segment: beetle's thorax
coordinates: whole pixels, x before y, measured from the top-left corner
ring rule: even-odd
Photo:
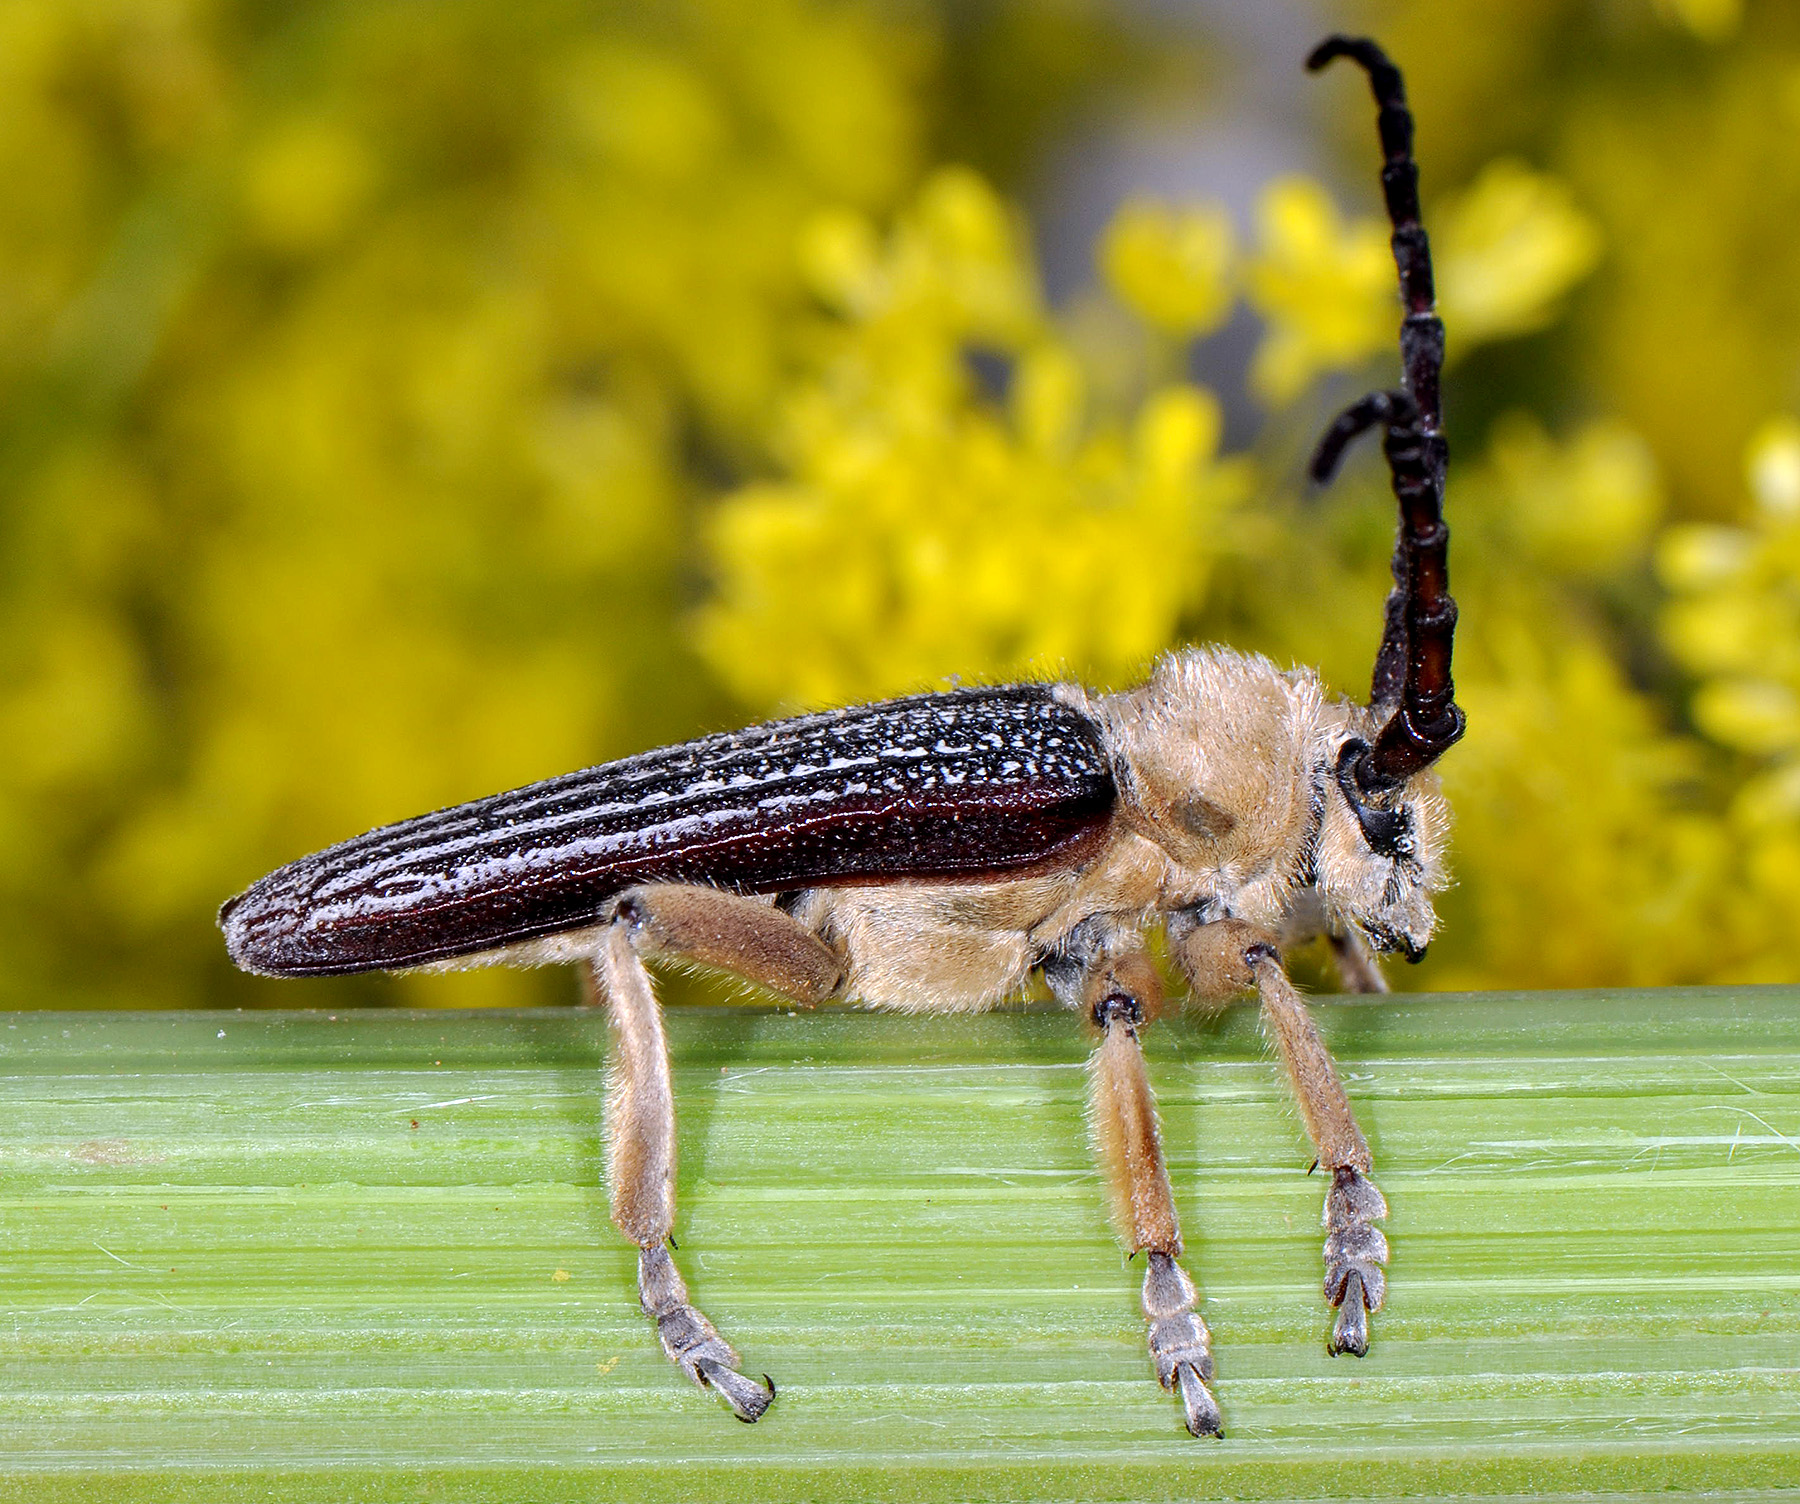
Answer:
[[[1115,838],[1100,866],[1131,869],[1150,903],[1166,912],[1188,907],[1277,929],[1305,889],[1315,889],[1332,927],[1357,925],[1385,949],[1422,950],[1436,924],[1429,896],[1445,883],[1441,858],[1448,817],[1429,769],[1356,814],[1337,771],[1345,749],[1367,743],[1378,731],[1379,713],[1353,702],[1327,697],[1311,670],[1281,670],[1265,658],[1215,648],[1181,650],[1160,660],[1146,683],[1134,690],[1086,701],[1085,709],[1100,723],[1114,765],[1118,794]],[[1370,849],[1368,826],[1402,832],[1398,850]]]
[[[1214,648],[1184,650],[1160,659],[1149,679],[1136,689],[1090,701],[1113,758],[1119,791],[1118,827],[1152,846],[1166,866],[1157,906],[1167,909],[1199,903],[1270,927],[1277,925],[1296,888],[1307,881],[1323,804],[1319,772],[1342,735],[1342,707],[1327,701],[1314,674],[1304,670],[1282,671],[1265,658]]]

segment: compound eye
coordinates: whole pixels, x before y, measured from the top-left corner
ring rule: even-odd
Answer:
[[[1410,821],[1403,811],[1396,811],[1367,806],[1352,806],[1369,847],[1378,855],[1391,856],[1404,853],[1411,848]]]

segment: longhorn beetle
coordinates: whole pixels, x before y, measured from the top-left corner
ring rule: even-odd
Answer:
[[[590,1001],[607,1009],[613,1036],[605,1132],[613,1221],[639,1247],[639,1296],[669,1358],[748,1423],[764,1414],[775,1388],[742,1375],[738,1355],[694,1305],[671,1257],[676,1139],[668,1051],[647,961],[667,958],[722,969],[809,1004],[838,997],[909,1011],[981,1011],[1017,995],[1034,971],[1098,1032],[1091,1062],[1091,1115],[1119,1232],[1131,1251],[1148,1254],[1141,1299],[1157,1379],[1180,1396],[1191,1434],[1221,1435],[1207,1328],[1196,1308],[1138,1035],[1163,1001],[1143,931],[1161,923],[1173,962],[1201,1001],[1253,989],[1330,1186],[1325,1199],[1325,1298],[1337,1311],[1328,1348],[1361,1356],[1385,1289],[1384,1199],[1370,1177],[1371,1156],[1313,1020],[1283,972],[1281,943],[1325,933],[1351,988],[1385,990],[1365,945],[1419,959],[1433,931],[1447,816],[1430,767],[1465,729],[1449,673],[1456,609],[1447,589],[1439,383],[1443,349],[1401,75],[1373,41],[1330,36],[1307,59],[1312,71],[1347,56],[1367,71],[1379,109],[1382,179],[1403,303],[1401,388],[1367,396],[1336,418],[1312,457],[1312,478],[1323,484],[1357,435],[1379,426],[1401,519],[1370,705],[1327,697],[1316,675],[1218,647],[1168,654],[1139,688],[1101,696],[1069,683],[967,688],[791,719],[660,749],[375,830],[280,868],[225,905],[219,918],[232,959],[248,971],[288,977],[442,965],[580,963]]]

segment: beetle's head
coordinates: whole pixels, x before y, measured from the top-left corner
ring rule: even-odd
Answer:
[[[1315,859],[1315,881],[1328,908],[1339,921],[1357,926],[1380,952],[1401,952],[1414,962],[1422,957],[1437,922],[1430,897],[1447,884],[1442,855],[1448,828],[1448,812],[1433,771],[1424,768],[1387,787],[1364,788],[1356,773],[1368,754],[1368,742],[1353,735],[1342,743],[1324,782],[1324,805]]]

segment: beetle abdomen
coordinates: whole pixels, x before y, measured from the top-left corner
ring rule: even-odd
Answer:
[[[1108,821],[1116,790],[1097,726],[1043,685],[958,690],[794,719],[660,749],[378,829],[284,866],[226,904],[219,917],[233,959],[244,969],[277,975],[322,974],[411,966],[596,923],[615,894],[642,881],[689,881],[755,893],[842,881],[994,875],[1056,859]]]

